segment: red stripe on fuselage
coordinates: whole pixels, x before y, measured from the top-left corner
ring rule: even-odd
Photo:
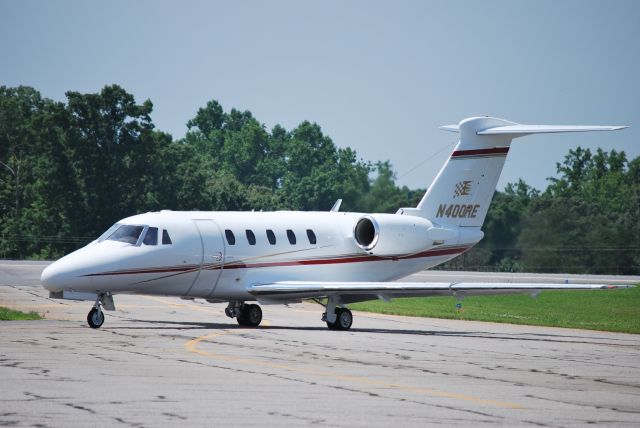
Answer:
[[[115,271],[99,273],[83,275],[86,276],[94,276],[117,275],[144,274],[153,273],[162,273],[183,272],[200,269],[200,265],[188,265],[190,266],[167,267],[150,268],[146,269],[131,270]]]
[[[454,254],[461,253],[470,248],[468,245],[463,247],[454,247],[439,249],[433,249],[414,254],[398,256],[378,256],[374,255],[358,256],[353,256],[330,259],[317,259],[295,260],[276,262],[269,262],[246,264],[241,262],[227,265],[224,265],[224,269],[256,268],[294,266],[301,265],[318,265],[333,264],[356,263],[375,261],[403,260],[410,259]]]
[[[306,259],[271,262],[248,263],[238,262],[222,265],[215,264],[202,266],[203,269],[241,269],[313,265],[356,263],[376,261],[394,261],[456,254],[460,254],[467,250],[472,246],[458,246],[439,249],[432,249],[413,254],[397,256],[378,256],[374,255],[356,256],[350,256],[328,259]],[[189,266],[163,267],[133,270],[114,271],[108,272],[89,274],[84,276],[100,276],[144,274],[161,273],[186,273],[190,271],[195,271],[200,269],[200,265],[191,265]]]

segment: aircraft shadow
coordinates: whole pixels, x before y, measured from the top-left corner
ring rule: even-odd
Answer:
[[[400,335],[471,338],[482,339],[526,341],[552,343],[565,343],[590,344],[612,346],[633,346],[627,343],[616,343],[616,338],[606,337],[593,342],[594,337],[556,334],[536,333],[494,333],[482,331],[445,331],[408,329],[362,328],[353,327],[348,331],[355,333],[361,332],[365,333],[385,335],[389,334]],[[144,324],[159,324],[154,326],[146,326],[116,327],[116,329],[159,330],[224,330],[230,329],[251,331],[272,330],[297,331],[329,331],[324,325],[314,326],[263,326],[256,328],[241,327],[236,324],[178,321],[156,320],[138,320],[130,319],[129,322]],[[335,331],[331,334],[340,334],[345,332]]]

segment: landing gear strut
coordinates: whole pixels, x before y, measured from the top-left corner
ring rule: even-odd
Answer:
[[[240,326],[251,327],[256,327],[261,323],[262,317],[262,309],[256,304],[246,304],[242,302],[230,302],[227,308],[225,308],[225,313],[228,317],[233,318],[235,317]]]

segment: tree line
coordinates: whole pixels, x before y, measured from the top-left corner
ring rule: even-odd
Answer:
[[[0,258],[56,258],[91,241],[118,219],[138,213],[163,209],[184,210],[328,210],[338,198],[344,199],[343,210],[369,212],[394,212],[401,206],[415,206],[425,190],[397,186],[395,174],[389,161],[371,163],[358,157],[354,149],[337,147],[316,123],[305,121],[290,131],[278,125],[269,130],[248,111],[226,110],[215,100],[207,102],[188,123],[185,138],[177,139],[155,128],[150,116],[154,107],[150,99],[138,104],[132,95],[118,85],[109,85],[97,93],[66,92],[66,102],[52,101],[31,87],[0,87]],[[629,273],[640,273],[640,157],[628,162],[623,152],[591,152],[579,148],[570,152],[543,193],[520,181],[495,194],[485,226],[486,237],[478,247],[449,264],[448,268]]]

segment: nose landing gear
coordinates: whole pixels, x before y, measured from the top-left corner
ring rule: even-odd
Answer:
[[[90,327],[96,329],[101,327],[105,319],[104,314],[102,308],[104,307],[105,310],[115,310],[114,302],[112,294],[108,292],[106,293],[102,293],[97,295],[93,308],[89,312],[87,316],[87,322]]]

